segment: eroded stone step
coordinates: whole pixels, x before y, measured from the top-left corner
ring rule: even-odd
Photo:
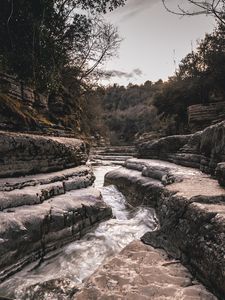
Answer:
[[[92,158],[94,159],[107,160],[120,161],[124,161],[130,158],[132,158],[132,156],[115,156],[111,155],[113,156],[108,155],[106,156],[101,155],[97,155]]]
[[[104,151],[102,152],[95,152],[91,154],[94,156],[98,156],[96,155],[101,156],[122,156],[133,157],[135,153],[131,153],[121,152],[123,153],[119,152],[108,152]]]
[[[0,192],[0,209],[3,210],[10,209],[11,212],[13,208],[25,205],[34,205],[39,204],[49,199],[51,199],[59,195],[64,194],[69,191],[78,189],[85,188],[92,185],[94,181],[94,176],[90,175],[78,177],[72,177],[65,181],[60,182],[56,182],[46,185],[39,185],[32,187],[26,187],[20,190],[15,190],[8,192]]]
[[[72,168],[66,169],[65,169],[61,171],[31,175],[24,176],[11,178],[0,178],[0,191],[10,191],[15,189],[19,189],[23,188],[27,186],[34,186],[39,184],[41,185],[48,184],[59,181],[68,180],[68,178],[73,177],[80,177],[85,176],[89,174],[92,174],[92,170],[89,167],[85,166],[80,166]]]
[[[40,204],[33,206],[22,206],[14,209],[10,212],[0,212],[0,281],[19,270],[26,264],[36,259],[40,259],[47,253],[60,247],[64,244],[79,238],[97,223],[110,217],[112,213],[110,208],[103,202],[99,191],[93,188],[80,189],[82,190],[71,191],[63,195],[56,196],[54,200],[50,199]]]

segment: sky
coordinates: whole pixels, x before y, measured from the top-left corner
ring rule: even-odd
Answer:
[[[197,42],[204,37],[206,33],[212,32],[215,24],[213,18],[200,15],[192,17],[182,17],[169,13],[163,6],[161,0],[128,0],[125,6],[106,14],[105,19],[114,25],[118,28],[119,35],[123,38],[117,57],[115,57],[106,63],[104,67],[105,71],[113,71],[114,76],[109,79],[105,79],[102,83],[106,85],[116,83],[123,85],[130,83],[135,83],[139,84],[143,83],[147,80],[156,81],[159,79],[167,80],[169,76],[172,76],[181,59],[185,57],[191,50],[196,48]],[[174,8],[178,0],[169,0],[170,7]]]

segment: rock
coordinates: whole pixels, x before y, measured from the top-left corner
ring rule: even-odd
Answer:
[[[10,133],[0,131],[0,177],[7,177],[20,175],[35,174],[43,172],[51,172],[84,164],[88,158],[88,148],[83,141],[77,139],[57,137],[41,136],[28,134]]]
[[[108,164],[109,165],[113,164],[118,165],[123,165],[123,164],[127,159],[131,158],[136,155],[136,150],[134,146],[113,146],[109,147],[94,147],[91,149],[90,156],[90,163],[93,165],[99,165],[104,164],[104,165]]]
[[[83,141],[71,138],[43,136],[38,135],[9,133],[0,131],[0,177],[5,177],[0,179],[0,282],[20,270],[27,264],[37,260],[41,262],[49,252],[57,249],[70,242],[80,238],[89,230],[101,221],[110,218],[112,214],[111,208],[104,203],[99,191],[91,187],[95,179],[92,169],[84,165],[87,161],[89,149]],[[14,177],[17,175],[24,175],[21,177]]]
[[[42,111],[47,112],[48,110],[48,95],[40,94],[38,92],[31,88],[26,85],[13,76],[3,73],[0,72],[0,90],[5,93],[13,99],[17,100],[23,104],[33,107],[35,106],[42,110]]]
[[[26,264],[35,260],[42,260],[45,255],[50,251],[54,250],[71,241],[78,239],[96,224],[101,221],[110,218],[112,214],[111,209],[102,200],[100,192],[91,187],[83,189],[68,192],[65,194],[56,196],[47,200],[40,204],[32,205],[24,205],[0,212],[0,281],[2,281],[12,274],[19,270]]]
[[[218,163],[217,165],[215,174],[218,179],[219,184],[224,187],[225,187],[225,164],[224,162],[222,163]]]
[[[76,178],[77,179],[81,178],[86,182],[89,178],[90,180],[90,185],[92,184],[94,180],[94,176],[93,171],[90,167],[84,165],[77,167],[63,170],[55,172],[39,174],[23,176],[21,177],[0,178],[0,191],[12,191],[16,189],[21,189],[25,187],[40,185],[45,185],[61,181],[64,182],[64,181],[68,181],[72,178]]]
[[[225,161],[225,121],[222,122],[211,126],[204,130],[191,135],[182,136],[173,136],[162,138],[158,140],[147,142],[140,145],[138,149],[138,158],[151,158],[165,160],[178,164],[199,169],[204,172],[209,173],[213,175],[217,174],[219,182],[221,182],[225,179],[218,176],[224,176],[224,175],[219,166],[216,173],[217,164]]]
[[[73,296],[78,292],[78,288],[77,287],[71,280],[67,279],[60,278],[58,279],[54,279],[41,283],[31,286],[25,291],[24,295],[21,300],[47,300],[45,299],[54,300],[56,299],[61,300],[67,300],[72,299]]]
[[[4,210],[21,206],[26,205],[32,205],[39,204],[47,200],[56,196],[64,194],[69,191],[78,189],[85,188],[92,185],[95,179],[92,169],[86,166],[82,166],[73,168],[66,170],[48,174],[42,174],[17,178],[0,179],[0,200],[0,210]]]
[[[128,161],[124,167],[108,173],[105,178],[105,184],[114,184],[126,196],[129,203],[135,206],[140,205],[145,205],[155,208],[160,224],[160,230],[147,234],[141,239],[146,243],[158,248],[159,247],[164,249],[171,255],[176,258],[181,260],[202,281],[214,291],[217,295],[223,299],[225,298],[225,274],[224,270],[225,262],[225,197],[225,191],[214,179],[198,170],[176,165],[166,162],[151,160],[140,160],[140,165],[138,159],[132,159],[130,165]],[[163,173],[170,173],[175,180],[171,184],[163,185]],[[151,167],[150,177],[143,176],[143,163],[145,167]],[[134,164],[139,165],[136,170],[128,169],[132,164],[132,169],[134,169]]]
[[[207,127],[213,124],[223,121],[225,116],[225,102],[215,102],[213,103],[208,103],[207,105],[201,104],[196,104],[188,107],[188,119],[189,127],[193,133],[194,132],[200,130],[202,130]]]
[[[184,146],[189,140],[190,139],[190,135],[174,135],[176,136],[171,136],[165,137],[155,140],[141,144],[138,147],[138,157],[143,158],[154,158],[165,159],[171,154],[178,152],[178,150]]]
[[[194,280],[186,268],[182,266],[180,262],[169,258],[164,250],[155,249],[150,246],[145,245],[139,241],[134,241],[125,248],[117,255],[107,260],[90,278],[81,291],[77,293],[74,299],[78,300],[82,300],[125,299],[129,300],[133,299],[137,300],[158,299],[184,300],[193,299],[215,300],[218,299],[205,289],[201,284]]]

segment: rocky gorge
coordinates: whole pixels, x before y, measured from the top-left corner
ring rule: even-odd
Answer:
[[[0,295],[17,299],[165,299],[225,299],[224,282],[224,235],[224,204],[225,194],[223,186],[223,139],[224,123],[219,123],[193,135],[167,137],[138,145],[138,158],[130,158],[134,152],[133,148],[126,149],[126,156],[122,149],[101,149],[92,157],[100,166],[92,168],[86,164],[88,158],[89,148],[83,141],[74,139],[1,132],[2,146],[1,175],[0,184],[1,226]],[[105,172],[105,187],[101,187]],[[97,175],[96,187],[92,186]],[[106,156],[106,167],[102,165]]]
[[[221,122],[195,134],[183,136],[171,136],[144,143],[138,146],[138,159],[128,159],[122,168],[108,173],[105,179],[107,185],[114,184],[126,197],[129,203],[134,206],[145,205],[154,208],[158,217],[160,226],[157,230],[145,234],[141,239],[146,244],[163,249],[170,255],[181,262],[200,280],[207,286],[221,299],[225,298],[224,281],[225,252],[224,243],[225,229],[224,216],[225,209],[224,202],[224,134],[225,122]],[[171,299],[187,299],[180,297],[175,297]],[[200,299],[208,299],[205,295]]]

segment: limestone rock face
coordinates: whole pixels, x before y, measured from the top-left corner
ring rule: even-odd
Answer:
[[[109,164],[109,165],[113,164],[118,165],[123,165],[123,164],[127,159],[131,158],[136,155],[136,148],[133,146],[109,146],[105,147],[94,147],[91,149],[90,156],[90,161],[92,165],[99,165],[105,164],[103,165]]]
[[[200,284],[194,280],[186,268],[181,265],[179,261],[171,260],[163,250],[155,249],[150,246],[145,245],[139,241],[134,241],[121,251],[121,253],[110,259],[93,274],[80,292],[79,291],[73,299],[80,300],[97,300],[110,299],[115,300],[119,299],[140,300],[156,299],[179,300],[189,300],[193,299],[216,300],[217,298],[210,293]]]
[[[91,168],[85,165],[88,155],[88,148],[83,141],[71,138],[55,137],[45,137],[27,134],[20,134],[0,132],[0,178],[0,193],[0,282],[20,270],[27,264],[36,260],[43,260],[47,253],[81,237],[96,224],[103,220],[110,218],[112,213],[110,208],[103,201],[100,192],[92,187],[95,177]],[[15,175],[27,175],[20,177],[15,177]]]
[[[218,178],[218,182],[219,182],[221,186],[225,187],[225,164],[223,161],[222,163],[218,163],[216,169],[216,177]]]
[[[225,121],[217,124],[209,127],[204,130],[191,135],[182,136],[174,136],[162,138],[158,140],[142,143],[138,148],[138,157],[143,158],[156,158],[176,163],[182,165],[191,167],[198,168],[204,172],[209,173],[214,175],[217,173],[219,181],[222,182],[225,177],[220,179],[219,177],[225,175],[220,171],[222,167],[218,167],[218,172],[215,172],[217,167],[217,164],[225,161]]]
[[[51,172],[81,165],[87,161],[88,155],[88,148],[83,141],[71,138],[53,137],[25,134],[4,132],[0,131],[0,177],[7,177],[11,176],[32,174],[46,172]]]
[[[126,196],[129,203],[135,206],[140,205],[146,205],[155,208],[160,224],[160,229],[156,231],[148,233],[141,239],[146,243],[158,248],[162,248],[175,258],[180,260],[192,270],[197,277],[213,290],[221,299],[225,299],[225,271],[224,273],[225,259],[225,194],[224,190],[217,181],[199,170],[181,166],[172,163],[154,160],[133,159],[127,161],[124,167],[110,172],[105,176],[105,185],[114,184]],[[164,182],[166,177],[171,178],[171,181]]]
[[[68,192],[56,195],[52,194],[50,199],[45,200],[43,199],[38,203],[33,201],[33,194],[29,194],[28,191],[24,191],[24,197],[27,203],[21,202],[21,195],[18,195],[18,203],[16,203],[15,194],[13,201],[19,206],[4,210],[0,212],[0,281],[2,281],[12,274],[19,270],[26,264],[35,260],[42,259],[50,251],[57,249],[67,243],[80,238],[90,229],[101,220],[105,220],[112,216],[111,208],[106,205],[102,200],[100,192],[91,187],[77,190],[73,190]]]
[[[13,76],[3,73],[0,72],[0,91],[5,93],[13,99],[14,99],[31,108],[37,107],[39,111],[47,112],[48,110],[48,95],[39,93],[35,90],[34,89],[29,87],[22,82],[17,79]]]

